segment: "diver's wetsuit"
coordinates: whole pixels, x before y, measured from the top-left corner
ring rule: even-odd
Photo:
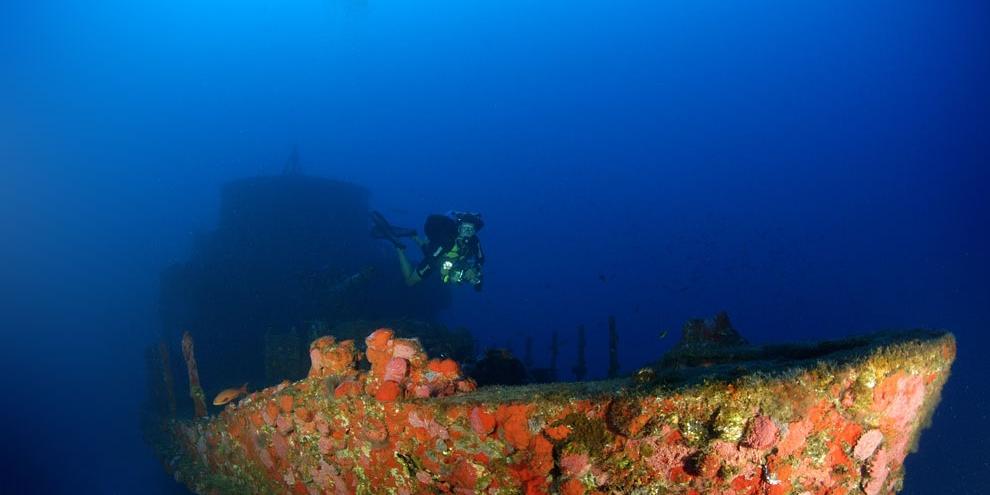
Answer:
[[[484,262],[484,254],[477,236],[466,239],[445,239],[446,242],[430,239],[430,242],[423,246],[424,257],[415,270],[420,278],[424,278],[433,271],[439,271],[444,283],[465,281],[471,283],[476,290],[481,290],[481,269]],[[475,279],[463,278],[468,270],[473,270]]]

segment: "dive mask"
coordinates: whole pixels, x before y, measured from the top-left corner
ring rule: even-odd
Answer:
[[[474,225],[470,223],[465,222],[458,224],[458,236],[462,238],[469,238],[475,235],[476,229]]]

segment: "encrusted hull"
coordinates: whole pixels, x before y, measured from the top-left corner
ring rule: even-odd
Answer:
[[[256,392],[215,416],[192,420],[163,420],[151,429],[152,441],[172,475],[197,493],[394,494],[442,493],[793,494],[885,494],[898,492],[903,478],[903,463],[937,404],[956,352],[952,334],[919,331],[800,346],[747,347],[704,358],[697,366],[647,369],[630,378],[607,381],[472,389],[471,383],[423,356],[397,352],[401,341],[376,332],[368,340],[369,372],[357,371],[353,343],[314,342],[314,368],[309,378]],[[398,371],[396,354],[407,361]]]

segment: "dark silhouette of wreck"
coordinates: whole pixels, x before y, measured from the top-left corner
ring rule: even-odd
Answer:
[[[394,252],[369,237],[369,192],[363,187],[350,183],[304,175],[299,166],[298,154],[294,149],[282,175],[234,180],[223,187],[217,229],[198,238],[187,261],[170,266],[162,272],[160,307],[165,341],[176,348],[183,330],[195,336],[206,393],[250,381],[258,387],[273,377],[265,377],[266,357],[270,359],[274,342],[293,348],[292,342],[308,343],[311,335],[350,320],[412,319],[433,322],[438,311],[449,305],[450,293],[437,283],[409,288],[402,283]]]

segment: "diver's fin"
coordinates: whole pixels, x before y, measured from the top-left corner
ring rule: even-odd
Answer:
[[[418,234],[417,233],[416,229],[395,226],[389,223],[380,212],[372,211],[371,216],[373,222],[376,228],[380,228],[385,232],[396,237],[412,237]]]
[[[399,241],[395,236],[390,234],[382,229],[376,227],[372,229],[371,234],[372,237],[389,241],[396,247],[400,249],[405,249],[405,245]]]
[[[385,239],[393,243],[398,249],[405,249],[405,245],[399,241],[399,237],[410,237],[416,234],[416,230],[398,227],[394,227],[388,223],[381,213],[373,210],[370,215],[374,225],[371,231],[371,236],[377,238]]]
[[[416,229],[400,227],[396,226],[391,226],[391,230],[393,234],[397,237],[413,237],[417,235],[417,231]]]

